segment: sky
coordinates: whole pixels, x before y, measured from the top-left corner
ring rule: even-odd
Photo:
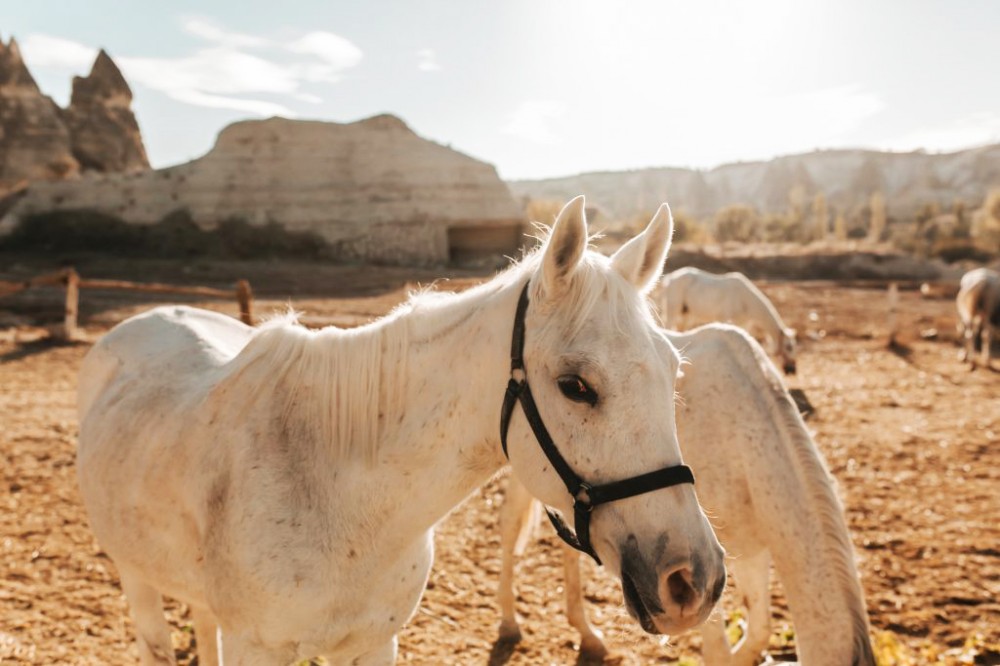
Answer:
[[[823,148],[948,151],[1000,141],[1000,94],[996,32],[1000,24],[1000,3],[989,0],[785,0],[676,2],[672,0],[325,0],[242,0],[147,2],[128,0],[4,2],[0,14],[1,37],[15,36],[41,89],[61,104],[67,104],[73,75],[86,75],[98,48],[107,49],[134,89],[134,109],[154,168],[192,160],[210,149],[219,130],[237,120],[274,116],[348,122],[384,112],[400,116],[417,134],[494,164],[504,179],[542,178],[583,172],[665,166],[706,168]]]

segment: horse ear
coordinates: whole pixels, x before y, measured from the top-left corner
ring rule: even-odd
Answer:
[[[568,202],[559,213],[557,217],[543,252],[541,271],[541,285],[543,293],[547,296],[558,295],[568,283],[568,279],[579,263],[587,246],[587,227],[584,208],[585,198],[581,195]]]
[[[648,293],[656,283],[661,273],[671,242],[673,231],[673,221],[669,207],[665,202],[660,207],[644,231],[623,245],[611,258],[611,265],[627,280],[633,284],[643,293]]]

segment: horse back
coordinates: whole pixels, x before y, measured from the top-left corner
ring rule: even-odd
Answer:
[[[101,414],[92,414],[98,401],[116,391],[127,390],[133,400],[145,393],[162,394],[165,388],[183,391],[188,384],[192,389],[208,380],[213,373],[239,352],[250,338],[253,329],[232,318],[210,311],[180,306],[167,306],[154,309],[126,320],[111,330],[88,352],[81,366],[78,385],[78,410],[81,427],[93,416],[99,419],[112,409],[104,409]]]

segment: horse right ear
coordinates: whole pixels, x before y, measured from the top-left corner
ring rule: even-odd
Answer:
[[[540,274],[540,285],[543,297],[552,297],[561,293],[569,283],[570,278],[580,261],[586,248],[588,240],[586,219],[584,210],[585,198],[581,195],[568,202],[558,214],[544,249]]]

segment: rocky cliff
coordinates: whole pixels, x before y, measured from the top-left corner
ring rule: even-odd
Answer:
[[[238,122],[222,130],[213,148],[201,159],[166,169],[133,174],[85,175],[77,181],[34,183],[0,224],[0,235],[37,215],[57,211],[95,211],[133,225],[155,225],[180,213],[202,230],[217,229],[235,221],[260,229],[275,227],[290,233],[314,235],[329,247],[333,256],[401,263],[440,263],[462,254],[515,253],[521,241],[522,210],[492,166],[418,136],[401,120],[387,114],[345,124],[277,118]]]
[[[89,76],[74,78],[72,100],[67,110],[62,110],[48,97],[42,94],[23,61],[17,42],[12,37],[8,44],[0,43],[0,196],[35,180],[59,180],[75,178],[82,171],[113,172],[143,170],[149,168],[137,122],[131,110],[131,92],[121,73],[107,54],[101,51]]]
[[[0,196],[32,180],[70,178],[79,172],[79,164],[72,154],[69,132],[62,120],[60,110],[50,98],[42,94],[23,61],[17,42],[12,37],[6,46],[0,39]]]
[[[70,134],[72,153],[84,170],[92,170],[106,173],[148,170],[149,165],[138,124],[131,109],[132,92],[118,68],[103,49],[99,53],[88,77],[74,77],[70,104],[62,115]]]
[[[910,217],[925,204],[934,203],[947,210],[956,199],[972,207],[977,206],[989,190],[1000,185],[1000,144],[946,154],[930,154],[923,152],[897,153],[862,150],[827,150],[781,157],[765,162],[734,163],[707,170],[660,168],[620,172],[589,173],[553,179],[510,182],[511,189],[517,195],[540,199],[564,200],[575,193],[587,192],[589,204],[597,205],[609,218],[620,219],[651,211],[664,200],[696,217],[706,217],[728,204],[748,204],[763,212],[783,212],[789,208],[791,198],[797,198],[806,209],[819,191],[824,193],[830,206],[850,214],[868,204],[872,192],[881,191],[887,200],[890,216]]]

